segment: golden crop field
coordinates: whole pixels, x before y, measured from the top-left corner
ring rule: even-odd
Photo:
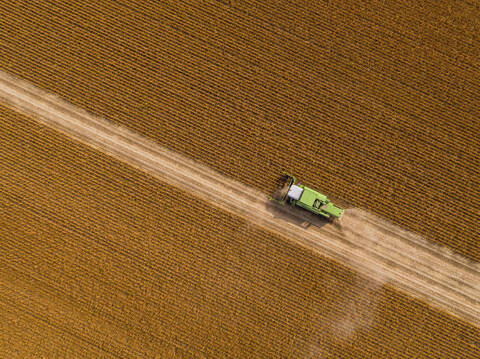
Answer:
[[[53,357],[199,357],[392,358],[479,358],[479,329],[414,299],[390,286],[372,282],[360,276],[353,270],[305,249],[286,238],[273,235],[169,185],[1,106],[0,111],[0,228],[2,265],[0,272],[1,357]]]
[[[327,3],[315,1],[286,2],[218,1],[161,2],[151,1],[56,2],[41,0],[21,4],[4,1],[0,7],[0,68],[30,81],[95,114],[121,124],[208,165],[222,173],[269,193],[280,170],[288,170],[310,184],[352,206],[365,208],[475,260],[480,260],[478,225],[480,218],[479,138],[480,73],[479,8],[470,2],[376,2],[346,1]]]

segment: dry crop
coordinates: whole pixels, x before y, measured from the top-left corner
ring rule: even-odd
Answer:
[[[2,265],[0,283],[0,300],[3,308],[15,308],[15,323],[4,327],[0,340],[5,343],[22,337],[22,353],[52,353],[60,331],[69,345],[62,344],[77,353],[120,356],[148,356],[177,353],[179,357],[317,357],[322,353],[344,358],[389,357],[449,357],[476,358],[480,354],[478,329],[396,291],[387,284],[370,282],[350,269],[307,250],[284,238],[272,235],[172,187],[5,108],[0,109],[0,160],[2,164],[0,180],[0,228]],[[30,337],[40,326],[47,328],[42,332],[45,342]],[[10,310],[0,312],[3,317],[12,318]]]
[[[326,4],[293,5],[283,2],[253,5],[247,1],[235,1],[233,5],[212,0],[203,2],[161,2],[129,1],[96,3],[76,1],[61,4],[48,1],[30,1],[27,6],[5,1],[0,7],[3,16],[0,26],[0,68],[29,80],[96,114],[153,138],[164,145],[201,161],[223,173],[268,192],[280,170],[289,170],[323,191],[348,200],[352,206],[365,207],[403,226],[449,246],[472,259],[480,260],[480,249],[477,226],[480,219],[479,140],[480,136],[479,113],[478,39],[475,35],[479,17],[478,9],[467,3],[450,6],[435,3],[421,8],[412,3],[362,5],[358,1]]]

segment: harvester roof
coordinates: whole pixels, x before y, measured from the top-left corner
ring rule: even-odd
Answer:
[[[304,189],[296,185],[291,185],[287,196],[295,200],[299,200],[303,193]]]

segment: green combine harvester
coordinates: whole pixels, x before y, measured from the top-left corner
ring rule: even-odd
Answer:
[[[332,222],[342,216],[343,210],[331,203],[326,196],[312,189],[301,184],[295,184],[295,177],[285,174],[280,180],[279,186],[272,198],[274,200],[282,204],[288,203],[288,204],[300,207],[310,212],[324,217]]]

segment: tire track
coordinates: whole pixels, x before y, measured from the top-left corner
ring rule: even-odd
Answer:
[[[228,179],[190,159],[166,149],[128,130],[94,117],[26,83],[0,72],[0,99],[17,110],[65,133],[72,137],[113,156],[199,197],[272,232],[299,243],[317,252],[345,263],[370,278],[381,283],[389,283],[437,307],[454,314],[476,325],[480,325],[480,269],[478,264],[450,256],[436,246],[420,242],[404,232],[356,209],[348,210],[339,226],[326,225],[321,227],[302,228],[288,220],[288,216],[278,216],[264,194],[235,181]]]

